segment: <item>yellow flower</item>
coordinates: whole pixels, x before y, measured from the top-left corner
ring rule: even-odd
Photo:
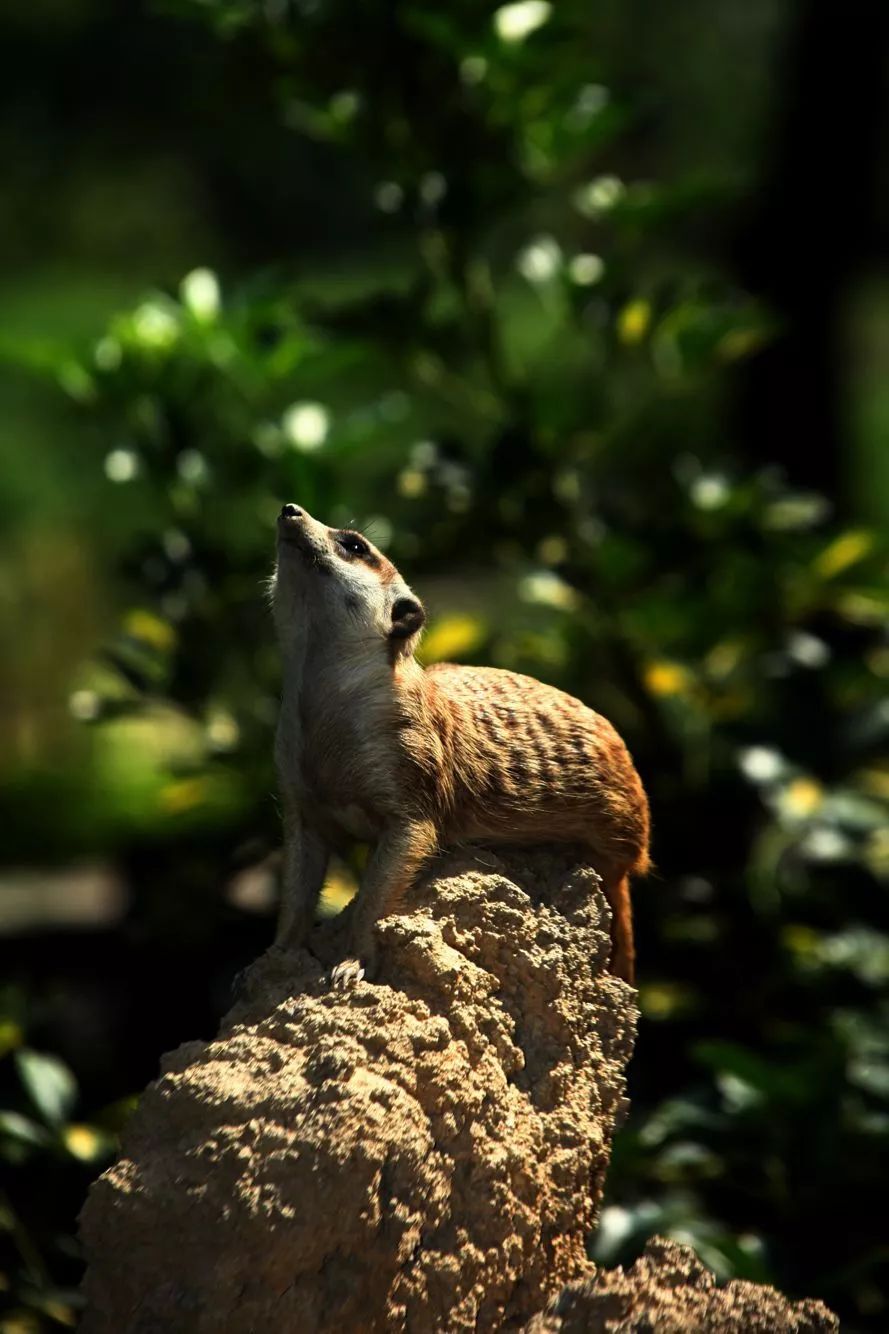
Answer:
[[[649,693],[656,696],[668,696],[685,693],[690,687],[692,678],[687,669],[681,665],[667,660],[651,662],[644,670],[644,680]]]
[[[825,579],[830,579],[857,563],[873,549],[875,539],[871,533],[859,529],[846,532],[835,539],[817,556],[813,563],[813,567],[816,573]]]
[[[174,645],[176,636],[172,626],[151,612],[141,609],[136,609],[129,612],[124,620],[124,629],[126,633],[148,644],[159,652],[169,652]]]
[[[71,1155],[83,1161],[92,1161],[105,1147],[103,1137],[89,1126],[82,1124],[72,1124],[65,1127],[62,1136],[65,1145]]]
[[[641,342],[650,327],[652,312],[650,303],[642,299],[637,299],[628,303],[619,313],[617,323],[618,337],[623,344],[631,345]]]
[[[425,662],[449,661],[475,649],[484,637],[485,627],[479,619],[466,615],[454,615],[436,621],[421,643],[420,657]]]
[[[824,799],[824,791],[820,784],[813,779],[805,777],[799,777],[790,782],[784,790],[781,798],[782,804],[787,812],[796,816],[806,816],[811,814],[820,807]]]

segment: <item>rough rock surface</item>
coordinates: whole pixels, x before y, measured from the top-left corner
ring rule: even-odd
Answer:
[[[828,1334],[839,1329],[838,1319],[819,1301],[789,1302],[772,1288],[735,1279],[721,1288],[690,1248],[656,1237],[647,1244],[643,1256],[629,1269],[599,1270],[589,1278],[569,1285],[545,1312],[531,1319],[523,1334],[755,1334]]]
[[[567,1282],[589,1272],[583,1243],[595,1220],[634,1035],[633,991],[607,973],[608,911],[595,874],[567,850],[502,854],[476,848],[447,856],[413,895],[412,912],[380,924],[380,975],[347,995],[329,990],[324,969],[342,953],[342,921],[319,927],[307,952],[268,955],[251,968],[243,998],[227,1017],[215,1042],[189,1042],[165,1059],[162,1076],[146,1092],[124,1138],[122,1158],[94,1185],[81,1217],[87,1260],[85,1334],[240,1332],[443,1331],[518,1329]]]

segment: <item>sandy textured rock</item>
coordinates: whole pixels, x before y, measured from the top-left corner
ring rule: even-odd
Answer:
[[[216,1042],[190,1042],[165,1059],[163,1076],[147,1090],[125,1136],[121,1160],[93,1186],[81,1219],[87,1259],[85,1334],[330,1331],[448,1331],[518,1328],[569,1280],[588,1272],[583,1239],[595,1222],[614,1124],[621,1111],[635,1020],[632,989],[606,973],[609,916],[593,870],[577,866],[569,851],[500,854],[478,849],[441,858],[433,878],[415,890],[412,914],[382,923],[380,979],[345,995],[328,990],[321,962],[308,953],[268,956],[253,966],[244,998],[225,1020]],[[325,966],[342,950],[342,923],[320,927],[310,943]]]
[[[828,1334],[839,1329],[839,1321],[821,1302],[808,1300],[792,1304],[772,1288],[737,1280],[718,1288],[712,1273],[703,1266],[690,1248],[657,1237],[649,1242],[642,1257],[629,1269],[600,1270],[586,1280],[570,1284],[545,1312],[531,1319],[523,1334],[753,1334]]]

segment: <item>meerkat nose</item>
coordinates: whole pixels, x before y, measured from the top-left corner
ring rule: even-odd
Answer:
[[[296,505],[292,503],[287,503],[282,507],[281,514],[281,518],[286,519],[300,519],[303,515],[303,511]]]

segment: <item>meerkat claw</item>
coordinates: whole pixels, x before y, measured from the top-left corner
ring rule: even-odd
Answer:
[[[365,977],[365,971],[359,960],[350,958],[342,961],[331,970],[330,977],[330,984],[333,989],[346,991],[353,988]]]

